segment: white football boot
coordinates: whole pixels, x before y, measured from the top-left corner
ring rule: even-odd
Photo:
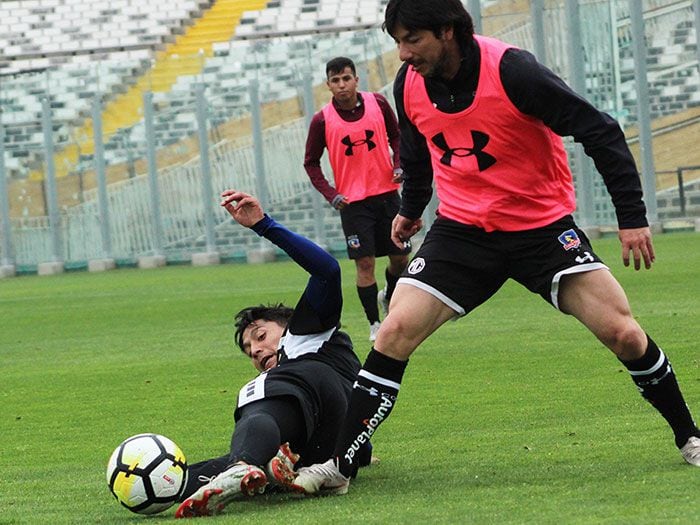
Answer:
[[[303,489],[306,494],[313,495],[329,495],[334,494],[339,495],[346,494],[349,488],[350,480],[341,474],[336,464],[335,459],[331,459],[322,464],[315,464],[308,467],[303,467],[298,470],[295,484]]]
[[[696,466],[700,466],[700,438],[696,437],[690,437],[684,446],[680,450],[681,453],[685,461],[690,464]]]
[[[378,291],[377,298],[378,303],[382,310],[385,318],[388,313],[389,309],[389,302],[387,296],[387,287],[385,286],[384,288]]]
[[[299,461],[300,456],[292,451],[288,443],[284,443],[279,448],[278,452],[267,464],[265,470],[268,479],[270,483],[284,490],[295,492],[303,492],[303,489],[295,484],[296,473],[293,466]]]
[[[379,321],[377,321],[370,325],[369,341],[374,342],[376,339],[378,332],[380,328],[381,324]]]
[[[253,496],[264,492],[267,481],[265,473],[262,469],[252,465],[240,463],[234,465],[214,478],[208,483],[199,488],[194,494],[181,503],[175,514],[175,518],[186,518],[218,514],[232,501],[242,496]]]

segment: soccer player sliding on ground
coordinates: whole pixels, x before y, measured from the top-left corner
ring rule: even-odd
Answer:
[[[310,277],[294,309],[281,305],[248,307],[236,315],[236,341],[260,374],[240,390],[234,415],[236,422],[228,455],[191,465],[184,500],[176,512],[176,517],[183,518],[216,514],[237,498],[262,493],[270,483],[287,490],[301,490],[293,484],[295,467],[324,460],[331,454],[348,404],[353,381],[361,366],[348,335],[339,330],[342,306],[341,273],[339,264],[331,255],[309,240],[286,229],[264,213],[257,199],[242,192],[227,190],[222,193],[222,205],[238,223],[253,230],[285,251]],[[367,443],[363,448],[364,464],[369,464],[372,448]]]

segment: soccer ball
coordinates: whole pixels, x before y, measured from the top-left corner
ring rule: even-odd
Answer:
[[[187,463],[184,455],[178,446],[168,438],[158,434],[140,434],[128,438],[115,449],[108,462],[106,477],[110,491],[121,504],[133,512],[143,514],[153,514],[165,510],[175,503],[184,490],[187,478]]]

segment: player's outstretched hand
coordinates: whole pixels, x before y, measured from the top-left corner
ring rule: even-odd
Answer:
[[[401,248],[405,248],[405,243],[422,228],[422,219],[409,219],[400,215],[397,215],[392,222],[392,229],[391,238],[395,245]]]
[[[618,236],[621,243],[622,251],[622,258],[625,266],[630,266],[630,251],[634,261],[634,269],[638,271],[641,267],[641,261],[643,258],[645,268],[650,269],[652,264],[655,260],[655,255],[652,240],[651,230],[648,226],[642,228],[620,229]]]
[[[259,201],[254,197],[246,193],[231,189],[227,189],[221,193],[222,200],[220,205],[225,208],[234,220],[245,227],[251,227],[264,218],[264,213]]]

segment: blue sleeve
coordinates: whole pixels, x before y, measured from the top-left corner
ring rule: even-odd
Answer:
[[[342,304],[341,271],[337,260],[315,243],[306,238],[287,229],[267,215],[251,228],[259,235],[266,238],[286,252],[294,261],[311,275],[301,300],[305,300],[311,308],[315,311],[324,327],[331,328],[339,323]]]

